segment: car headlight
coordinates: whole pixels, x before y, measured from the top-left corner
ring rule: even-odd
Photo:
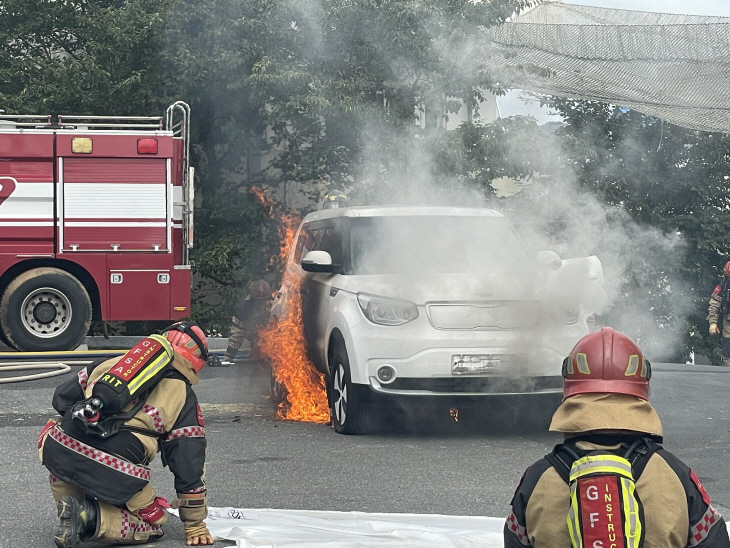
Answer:
[[[580,317],[580,308],[573,306],[569,306],[565,307],[560,307],[552,312],[552,316],[557,320],[561,322],[566,325],[572,325],[577,323]]]
[[[401,325],[415,320],[418,316],[418,310],[415,303],[409,301],[393,299],[360,293],[357,296],[358,302],[366,318],[373,323],[380,325],[394,326]]]

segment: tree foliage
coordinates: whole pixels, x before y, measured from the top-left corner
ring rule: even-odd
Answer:
[[[718,340],[708,336],[706,317],[710,293],[719,280],[718,273],[730,256],[730,178],[728,171],[730,136],[685,129],[637,112],[591,101],[579,102],[551,99],[549,103],[564,116],[568,125],[559,132],[565,157],[563,164],[576,174],[581,188],[597,196],[605,204],[619,207],[641,226],[655,227],[658,240],[680,240],[684,243],[665,256],[656,252],[659,241],[647,242],[642,250],[640,241],[633,241],[640,253],[625,250],[631,262],[622,281],[621,297],[617,305],[603,320],[620,328],[622,320],[638,304],[651,313],[658,329],[675,332],[678,323],[685,337],[680,352],[670,353],[668,347],[654,352],[665,359],[683,360],[692,351],[709,356],[716,365],[720,362]]]

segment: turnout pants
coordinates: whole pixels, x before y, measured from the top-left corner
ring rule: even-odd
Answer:
[[[122,508],[97,500],[99,511],[96,534],[91,540],[106,544],[142,544],[159,537],[162,535],[162,528],[158,526],[153,526],[143,521],[136,513],[139,509],[144,508],[155,498],[154,489],[149,485],[128,501],[127,508]],[[56,504],[63,495],[70,495],[80,500],[90,498],[80,489],[68,483],[56,478],[50,474],[50,488]]]
[[[254,327],[246,325],[234,316],[231,323],[230,330],[230,334],[227,349],[225,354],[225,358],[231,360],[233,359],[245,340],[248,340],[251,345],[251,356],[256,359],[257,353],[255,342],[256,336],[256,330]]]
[[[730,316],[724,318],[722,329],[722,344],[723,366],[730,367]]]

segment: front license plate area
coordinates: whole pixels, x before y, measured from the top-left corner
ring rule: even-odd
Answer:
[[[502,355],[454,355],[452,358],[452,364],[451,369],[452,375],[485,374],[495,373],[501,370],[503,363]]]

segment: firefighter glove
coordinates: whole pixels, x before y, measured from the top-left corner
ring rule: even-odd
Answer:
[[[157,497],[150,505],[145,508],[141,509],[137,512],[140,518],[144,521],[154,526],[160,526],[167,521],[168,517],[160,503],[160,497]]]
[[[710,323],[709,326],[709,334],[712,335],[716,335],[720,334],[720,331],[716,323]]]
[[[214,544],[214,540],[205,523],[201,521],[196,523],[190,522],[185,523],[186,544],[189,546],[205,546]]]
[[[178,508],[180,518],[188,527],[188,524],[200,524],[207,516],[207,509],[206,492],[201,493],[178,493],[178,498],[171,502],[171,508]]]

